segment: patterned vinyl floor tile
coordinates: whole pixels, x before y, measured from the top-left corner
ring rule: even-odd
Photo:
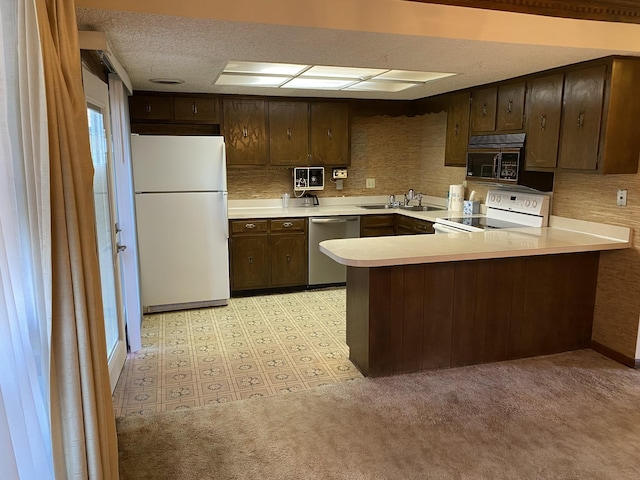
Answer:
[[[187,408],[254,397],[281,394],[354,379],[362,376],[349,360],[346,342],[346,296],[344,287],[294,293],[232,298],[228,306],[204,309],[146,315],[142,323],[142,350],[128,355],[113,395],[116,417]]]

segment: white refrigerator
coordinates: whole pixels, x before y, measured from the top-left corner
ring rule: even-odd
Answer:
[[[224,137],[204,136],[162,136],[133,134],[131,143],[141,283],[141,298],[144,312],[148,313],[223,305],[229,302],[229,268],[226,170]]]

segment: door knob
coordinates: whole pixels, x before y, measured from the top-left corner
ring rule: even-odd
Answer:
[[[118,252],[123,252],[128,247],[125,245],[123,245],[119,243],[117,243],[116,247]]]

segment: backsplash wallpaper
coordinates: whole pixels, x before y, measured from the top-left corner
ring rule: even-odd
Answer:
[[[325,190],[316,192],[320,200],[324,197],[402,194],[412,188],[417,192],[435,196],[445,197],[449,184],[462,182],[464,178],[464,168],[443,166],[446,126],[446,112],[413,117],[395,117],[381,116],[352,118],[351,141],[351,165],[348,169],[348,178],[344,180],[344,188],[338,191],[335,184],[329,180],[330,167],[325,169]],[[261,170],[257,179],[245,168],[228,169],[229,199],[268,198],[278,198],[287,191],[293,197],[292,168],[269,167]],[[367,178],[375,178],[375,188],[365,188]]]
[[[401,194],[412,188],[417,192],[440,197],[445,197],[449,185],[463,182],[465,173],[463,167],[444,167],[446,112],[412,117],[359,117],[352,119],[352,162],[342,191],[336,190],[335,184],[329,183],[325,190],[317,193],[322,202],[322,197]],[[606,252],[601,255],[599,279],[593,333],[594,340],[632,359],[640,358],[639,328],[640,318],[640,250],[635,239],[633,248],[621,251]],[[556,174],[551,214],[584,220],[626,226],[640,231],[640,175],[620,175],[572,174]],[[268,168],[260,171],[259,176],[251,175],[247,169],[228,169],[229,195],[231,199],[264,198],[279,198],[284,191],[293,195],[291,168]],[[478,197],[483,203],[488,186],[477,182],[469,182],[466,195],[475,189]],[[628,206],[624,208],[615,206],[617,188],[628,188]],[[375,178],[375,189],[365,189],[365,178]]]

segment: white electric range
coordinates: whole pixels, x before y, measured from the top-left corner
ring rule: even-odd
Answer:
[[[486,215],[466,215],[452,216],[436,219],[434,226],[435,233],[478,232],[493,229],[528,227],[543,227],[548,225],[548,221],[550,206],[550,196],[542,193],[531,193],[527,191],[515,191],[503,189],[497,189],[487,191],[486,206]]]

